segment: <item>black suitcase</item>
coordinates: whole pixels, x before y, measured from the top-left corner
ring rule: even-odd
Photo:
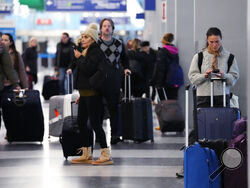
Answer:
[[[81,153],[79,153],[79,148],[83,147],[83,137],[80,132],[77,122],[77,116],[72,116],[72,115],[65,118],[64,119],[62,133],[60,137],[59,137],[61,145],[63,150],[63,154],[66,159],[69,157],[67,156],[78,156],[83,154]],[[89,130],[89,132],[91,141],[93,144],[93,132],[90,127]],[[71,105],[71,109],[72,111],[72,107]]]
[[[127,79],[125,76],[125,97],[122,102],[121,105],[121,113],[122,133],[122,137],[125,141],[127,139],[129,140],[133,140],[139,142],[141,142],[149,140],[154,141],[153,132],[153,126],[152,107],[152,103],[150,99],[148,98],[137,98],[131,99],[130,80],[130,76],[128,76],[129,81],[128,82],[129,93],[129,97],[130,98],[126,99],[126,85]]]
[[[44,77],[43,86],[42,90],[42,94],[45,100],[49,100],[50,97],[55,95],[59,95],[59,80],[57,78],[47,75],[45,76]]]
[[[3,118],[7,132],[7,138],[9,142],[18,141],[38,141],[42,142],[44,133],[44,118],[41,104],[39,91],[35,90],[28,90],[26,91],[22,91],[18,94],[13,92],[4,93],[2,100],[2,106]]]
[[[161,133],[162,132],[181,132],[184,130],[185,124],[185,120],[184,116],[182,112],[181,106],[179,104],[177,100],[168,100],[165,91],[163,87],[162,89],[163,93],[165,98],[165,100],[159,101],[155,106],[155,110],[160,126]],[[156,92],[158,96],[159,100],[161,100],[160,99],[157,88],[156,87]]]

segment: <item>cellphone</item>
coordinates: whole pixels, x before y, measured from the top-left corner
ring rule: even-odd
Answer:
[[[74,45],[71,47],[75,50],[77,50],[77,46],[75,45]]]
[[[219,69],[215,69],[211,72],[214,73],[219,73],[221,71]]]

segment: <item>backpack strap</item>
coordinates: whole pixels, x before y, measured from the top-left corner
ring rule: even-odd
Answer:
[[[198,53],[198,67],[201,73],[201,69],[203,58],[203,52],[202,51]]]
[[[203,52],[199,52],[198,55],[198,67],[201,73],[201,69],[203,58]],[[234,55],[230,53],[228,60],[227,64],[228,62],[228,68],[227,73],[228,73],[230,69],[234,59]]]
[[[230,53],[228,61],[228,68],[227,73],[228,73],[230,69],[234,59],[234,55]]]

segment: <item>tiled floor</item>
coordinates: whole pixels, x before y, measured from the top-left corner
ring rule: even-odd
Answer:
[[[52,137],[48,140],[48,103],[41,98],[42,102],[45,120],[45,134],[43,143],[13,143],[9,144],[4,138],[5,134],[4,126],[0,131],[0,187],[3,188],[61,188],[68,188],[72,187],[77,188],[91,187],[100,188],[144,188],[148,187],[153,188],[180,188],[184,187],[183,179],[176,178],[175,174],[182,165],[183,151],[179,150],[184,143],[184,138],[182,134],[167,134],[163,135],[158,131],[154,131],[155,142],[151,143],[150,141],[140,144],[132,142],[125,142],[112,146],[112,156],[114,160],[114,165],[108,166],[74,165],[70,163],[71,156],[68,160],[64,159],[58,138]],[[42,78],[46,74],[51,72],[45,69],[40,69],[39,78],[39,84],[35,87],[41,91]],[[107,125],[104,125],[107,135],[110,135],[108,122]],[[99,156],[99,151],[97,148],[94,152],[95,159]],[[157,121],[154,115],[154,126],[157,126]]]

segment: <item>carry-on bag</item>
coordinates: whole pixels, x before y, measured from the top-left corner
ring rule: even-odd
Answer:
[[[63,123],[62,133],[59,138],[61,138],[59,140],[61,144],[64,156],[67,160],[68,156],[77,156],[82,155],[81,151],[80,153],[78,149],[83,147],[83,137],[81,133],[80,132],[77,122],[77,116],[74,116],[73,113],[73,106],[77,106],[78,105],[73,105],[74,102],[71,102],[71,115],[64,118]],[[89,136],[90,134],[91,143],[93,143],[93,132],[89,125]]]
[[[186,147],[184,151],[184,188],[195,188],[199,187],[206,188],[221,188],[221,177],[220,173],[214,180],[210,179],[210,175],[215,171],[216,171],[220,164],[217,156],[216,155],[215,151],[211,149],[206,147],[203,147],[197,142],[189,147],[188,139],[189,129],[188,118],[189,114],[188,112],[189,100],[188,96],[189,88],[191,86],[187,86],[186,89],[186,111],[185,115],[186,119],[185,124],[185,145]]]
[[[247,149],[247,119],[244,117],[239,120],[237,120],[234,124],[233,136],[234,136],[229,145],[229,147],[238,149],[241,152],[242,156],[242,161],[241,165],[237,168],[232,170],[233,169],[225,169],[224,174],[224,188],[236,188],[234,187],[246,188],[248,187],[247,176],[248,178],[247,166],[248,162]]]
[[[233,125],[234,121],[235,121],[240,118],[240,113],[239,109],[235,108],[226,107],[226,80],[224,79],[211,79],[211,107],[207,108],[201,108],[197,109],[197,123],[198,135],[198,139],[225,139],[228,141],[230,141],[232,137]],[[223,83],[223,106],[225,107],[213,107],[213,83],[216,81],[222,81]]]
[[[49,100],[49,135],[52,136],[58,137],[61,135],[64,118],[71,115],[71,101],[75,101],[79,96],[79,92],[71,94],[64,95],[60,95],[52,96]],[[77,107],[75,104],[73,107],[74,116],[77,116]],[[69,77],[67,77],[68,82],[69,84]],[[73,84],[71,90],[72,92],[73,90]],[[73,80],[73,78],[71,75],[71,79]]]
[[[3,118],[7,132],[7,138],[9,142],[18,141],[38,141],[42,142],[44,134],[44,119],[43,112],[41,104],[39,91],[35,90],[21,90],[19,93],[13,92],[4,93],[2,99],[2,110]]]
[[[59,95],[59,81],[57,77],[52,76],[48,75],[45,75],[44,78],[42,92],[42,96],[43,96],[45,100],[49,100],[50,98],[51,97],[55,95]]]
[[[141,142],[149,140],[154,141],[153,132],[153,125],[152,108],[152,104],[151,99],[147,98],[131,98],[131,86],[130,75],[126,76],[125,77],[125,96],[121,104],[121,114],[122,134],[122,138],[126,140],[132,140],[136,141]],[[127,78],[128,80],[128,99],[127,96]]]
[[[155,110],[160,126],[161,133],[162,132],[181,132],[184,130],[185,124],[184,118],[181,107],[180,106],[177,100],[168,100],[164,88],[161,88],[163,92],[165,99],[166,100],[160,101],[158,90],[156,87],[156,92],[158,96],[159,101],[158,102],[155,106]]]

